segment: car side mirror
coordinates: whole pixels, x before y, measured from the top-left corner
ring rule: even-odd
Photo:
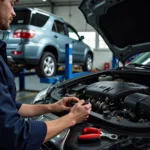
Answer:
[[[84,36],[80,36],[79,41],[82,41],[84,38]]]

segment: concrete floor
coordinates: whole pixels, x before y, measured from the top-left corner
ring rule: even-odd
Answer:
[[[51,85],[49,84],[40,83],[40,80],[38,76],[36,75],[32,75],[30,76],[26,76],[25,79],[25,85],[24,89],[26,90],[20,91],[18,90],[20,90],[19,83],[19,79],[17,76],[15,79],[16,89],[18,92],[17,91],[17,95],[16,100],[21,102],[23,103],[30,104],[31,102],[31,100],[33,100],[37,93],[42,90],[48,87],[49,86]]]
[[[16,102],[17,101],[18,101],[25,104],[30,104],[31,102],[34,98],[38,92],[26,91],[21,91],[17,92]]]

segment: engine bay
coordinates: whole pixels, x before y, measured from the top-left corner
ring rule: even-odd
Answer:
[[[100,74],[100,76],[93,77],[91,81],[89,80],[80,81],[80,83],[77,83],[77,81],[74,81],[74,85],[72,82],[70,86],[61,86],[61,88],[58,87],[58,88],[51,91],[51,99],[55,100],[59,100],[63,97],[74,96],[79,98],[80,99],[84,99],[87,103],[91,103],[92,105],[92,110],[95,114],[99,115],[108,116],[110,117],[108,118],[114,117],[118,119],[120,118],[133,123],[145,123],[150,121],[150,97],[149,93],[150,89],[148,85],[143,84],[131,81],[132,79],[132,75],[131,75],[129,80],[121,78],[117,75],[117,80],[115,74],[113,75]]]
[[[89,118],[87,122],[76,126],[70,129],[70,132],[67,137],[65,143],[63,150],[84,150],[90,148],[90,150],[100,150],[104,148],[107,150],[118,147],[122,149],[132,148],[138,149],[139,145],[134,144],[138,141],[144,148],[141,150],[146,150],[147,145],[150,140],[150,108],[150,83],[148,82],[150,77],[142,72],[138,73],[133,71],[133,72],[128,73],[128,71],[120,70],[112,70],[93,74],[63,82],[50,87],[49,88],[46,95],[45,100],[51,103],[54,103],[64,97],[70,97],[74,96],[84,100],[88,103],[92,103],[92,111]],[[101,128],[105,131],[109,133],[114,133],[120,136],[117,141],[112,141],[108,139],[103,139],[98,142],[90,143],[88,145],[84,143],[79,143],[77,140],[77,136],[82,133],[83,126],[89,126]],[[55,114],[59,117],[66,115],[62,113],[60,114]],[[53,139],[50,143],[56,144]]]
[[[115,117],[120,116],[125,118],[131,121],[136,121],[140,122],[145,120],[142,119],[150,119],[149,116],[150,112],[148,108],[150,107],[150,96],[149,96],[145,94],[149,92],[149,87],[142,85],[134,83],[129,82],[109,81],[100,81],[90,85],[78,85],[70,90],[67,94],[69,95],[73,95],[72,94],[79,97],[80,98],[86,99],[86,103],[91,103],[93,111],[99,114],[115,116]],[[142,118],[145,117],[147,118]]]

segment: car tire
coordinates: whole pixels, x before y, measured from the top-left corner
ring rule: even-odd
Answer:
[[[87,54],[84,64],[82,67],[83,71],[91,71],[93,66],[93,58],[91,54]]]
[[[52,76],[55,75],[56,71],[56,66],[57,68],[55,56],[51,53],[49,52],[44,52],[41,59],[40,58],[40,63],[37,65],[35,69],[37,74],[40,78],[47,78]]]

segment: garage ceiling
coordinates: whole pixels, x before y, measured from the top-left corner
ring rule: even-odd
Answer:
[[[80,4],[82,0],[20,0],[20,1],[17,5],[21,6],[25,6],[38,7],[54,6],[73,6],[78,5]]]

